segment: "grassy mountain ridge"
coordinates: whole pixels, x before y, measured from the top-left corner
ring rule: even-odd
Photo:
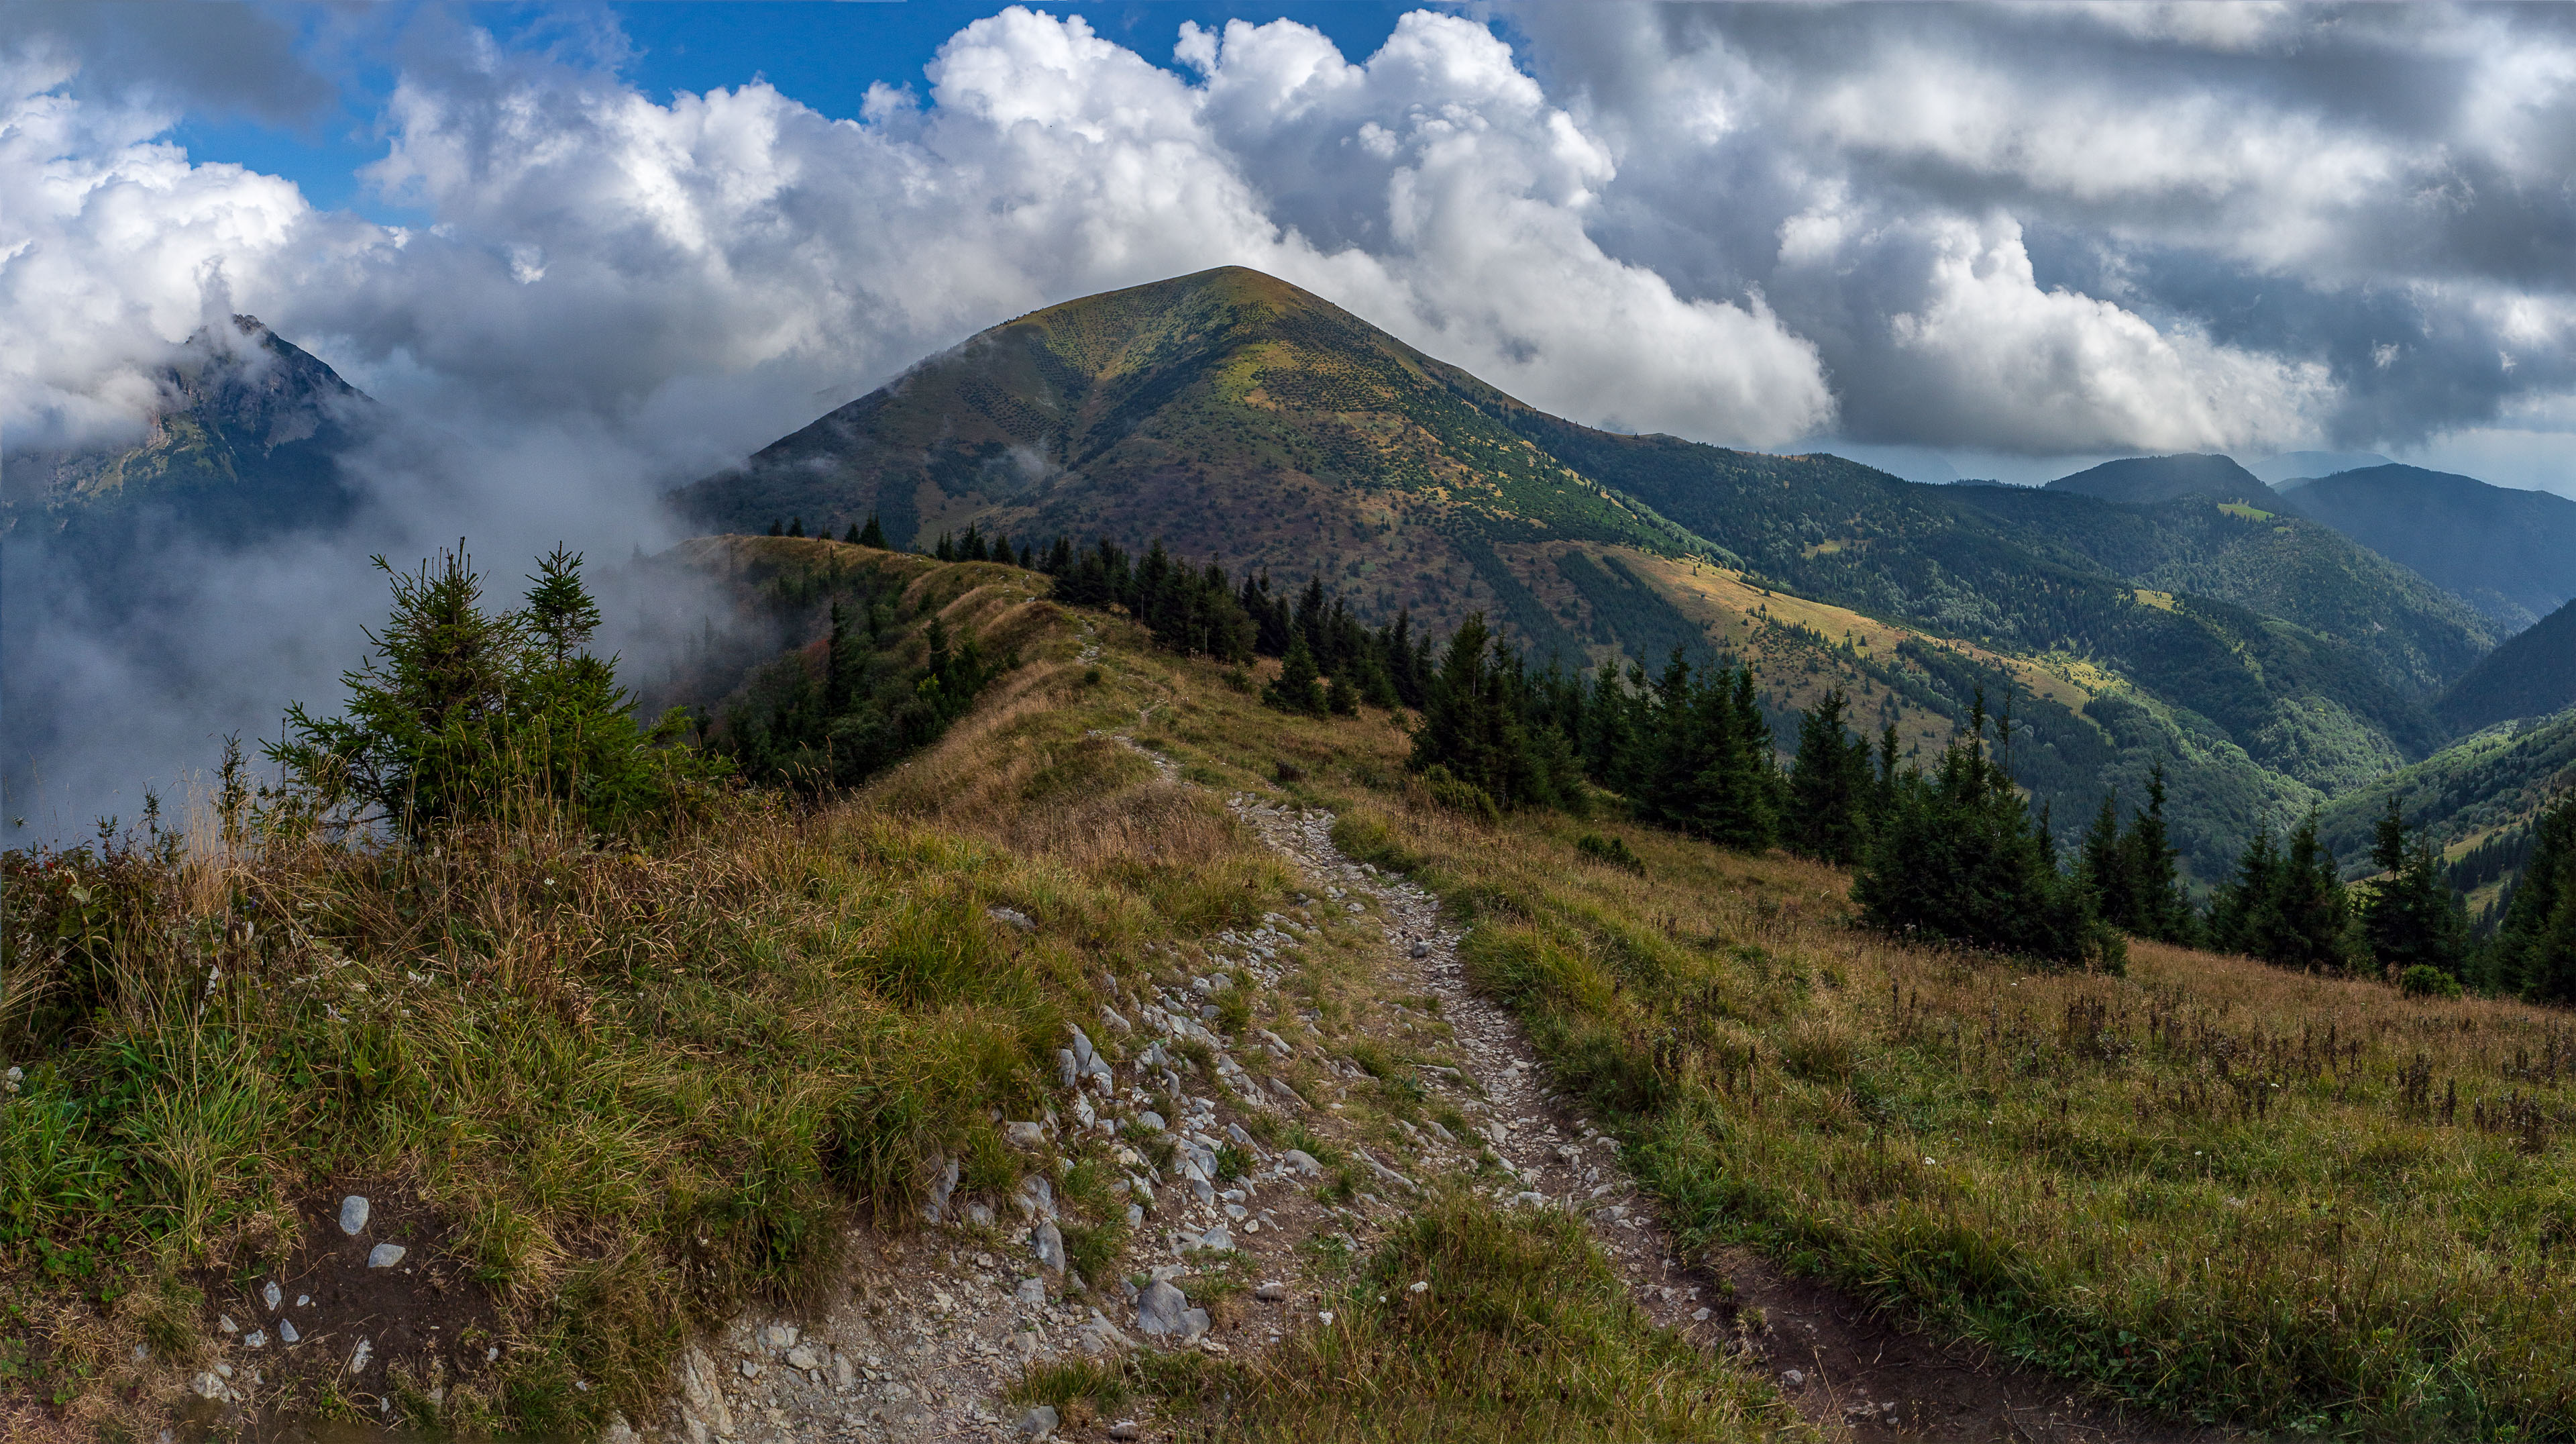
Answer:
[[[1427,358],[1322,300],[1249,270],[1228,268],[1053,307],[995,328],[754,455],[740,470],[709,478],[677,494],[682,510],[719,529],[753,532],[788,516],[834,536],[874,512],[896,546],[919,546],[970,521],[1015,537],[1104,534],[1138,543],[1161,536],[1184,558],[1222,557],[1231,568],[1268,567],[1293,579],[1330,562],[1334,584],[1374,611],[1405,604],[1447,626],[1477,607],[1502,614],[1528,605],[1520,580],[1488,556],[1494,542],[1561,537],[1670,549],[1686,540],[1459,402]]]
[[[1294,287],[1235,267],[1056,305],[989,330],[674,498],[684,511],[717,528],[752,533],[789,518],[834,536],[874,513],[898,546],[974,525],[1021,540],[1102,535],[1298,580],[1315,571],[1372,621],[1405,606],[1434,631],[1483,610],[1517,643],[1581,666],[1621,656],[1658,668],[1673,646],[1719,658],[1753,646],[1808,658],[1769,688],[1775,718],[1813,677],[1860,685],[1925,741],[1923,716],[1962,717],[1977,687],[2030,684],[2030,718],[2048,737],[2033,784],[2086,812],[2105,786],[2135,787],[2154,757],[2207,763],[2194,860],[2207,876],[2258,818],[2280,823],[2337,790],[2431,752],[2446,735],[2427,700],[2493,645],[2487,622],[2451,598],[2321,526],[2237,503],[2128,507],[2085,495],[1919,486],[1838,457],[1771,455],[1588,428],[1544,413]],[[1788,593],[1908,632],[1930,666],[1885,647],[1866,658],[1765,629],[1771,594]],[[1695,558],[1752,585],[1714,613],[1668,562]],[[2091,677],[2069,694],[2040,678]]]

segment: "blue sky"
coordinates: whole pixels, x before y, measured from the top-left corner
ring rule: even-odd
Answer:
[[[2113,454],[2369,450],[2521,485],[2576,489],[2576,26],[2566,9],[1491,4],[1127,3],[1004,13],[992,3],[31,4],[0,9],[13,108],[0,306],[27,343],[0,365],[0,426],[68,432],[111,421],[139,358],[190,330],[215,296],[270,317],[375,392],[452,413],[548,406],[597,421],[665,472],[757,445],[813,408],[1021,308],[1227,261],[1273,268],[1427,349],[1581,421],[1755,447],[1833,447],[1915,476],[2043,480]],[[923,69],[951,45],[969,62],[942,88]],[[874,85],[911,101],[855,126]],[[135,126],[185,149],[178,174]],[[1209,31],[1176,60],[1183,25]]]
[[[513,3],[445,7],[510,44],[541,48],[590,41],[600,14],[612,17],[629,50],[615,71],[649,97],[736,87],[760,79],[828,117],[855,118],[872,84],[921,89],[923,69],[956,31],[1001,6],[923,0],[655,0],[590,7]],[[382,108],[399,75],[380,50],[341,44],[321,15],[286,9],[281,18],[301,31],[299,50],[337,88],[336,102],[299,122],[275,122],[240,114],[192,117],[171,133],[199,159],[230,161],[293,180],[315,204],[399,225],[423,219],[417,208],[389,204],[362,183],[358,170],[386,153]],[[1159,63],[1169,64],[1173,39],[1184,20],[1218,27],[1229,19],[1292,19],[1321,31],[1354,59],[1374,52],[1410,5],[1358,0],[1259,4],[1129,0],[1124,4],[1048,6],[1087,18],[1098,31]],[[374,39],[400,27],[379,22]]]

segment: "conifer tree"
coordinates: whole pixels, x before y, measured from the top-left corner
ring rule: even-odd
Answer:
[[[2550,808],[2535,825],[2532,851],[2513,889],[2489,952],[2488,971],[2495,987],[2542,1003],[2576,1004],[2576,794]]]
[[[1301,715],[1325,715],[1327,701],[1313,657],[1302,636],[1292,637],[1281,675],[1264,690],[1263,701],[1278,710]]]
[[[1895,798],[1855,880],[1853,894],[1868,921],[1882,928],[2051,960],[2117,967],[2125,955],[2117,935],[2097,921],[2088,888],[2060,871],[2053,844],[2014,787],[2007,768],[1987,754],[1983,697],[1977,696],[1968,727],[1952,739],[1932,777],[1910,771],[1895,784]],[[2009,755],[2011,729],[2008,719],[1998,729],[1998,750]]]
[[[2351,913],[2349,896],[2341,882],[2336,860],[2318,837],[2318,818],[2313,809],[2294,833],[2281,869],[2277,929],[2268,958],[2282,966],[2329,972],[2345,971],[2351,960]]]
[[[1330,714],[1340,716],[1357,715],[1360,699],[1358,691],[1348,680],[1348,667],[1343,672],[1333,677],[1326,690],[1326,708]]]
[[[767,531],[767,536],[776,537],[784,535],[784,523],[774,518]]]
[[[2431,967],[2456,980],[2466,969],[2468,946],[2466,910],[2448,884],[2428,837],[2418,833],[2411,844],[2398,799],[2393,793],[2376,830],[2372,859],[2380,871],[2360,909],[2363,933],[2375,961],[2383,971],[2395,976],[2417,966]]]
[[[1846,735],[1847,697],[1838,689],[1831,689],[1802,718],[1798,750],[1790,771],[1784,831],[1790,848],[1814,859],[1848,867],[1859,860],[1868,836],[1872,783],[1869,742]]]
[[[1451,777],[1503,809],[1558,802],[1573,779],[1553,769],[1558,762],[1571,767],[1572,754],[1537,748],[1522,715],[1525,699],[1515,692],[1519,679],[1508,658],[1499,655],[1481,612],[1471,614],[1451,638],[1442,663],[1430,683],[1408,768],[1427,775]]]
[[[586,827],[612,832],[660,817],[724,767],[679,742],[686,723],[675,713],[648,727],[637,722],[634,698],[617,684],[613,661],[586,650],[602,618],[580,577],[582,558],[559,547],[541,561],[521,609],[489,614],[481,606],[482,581],[461,545],[410,574],[396,573],[380,556],[373,561],[391,579],[394,605],[384,629],[367,633],[372,651],[361,669],[342,674],[348,700],[340,716],[316,717],[298,702],[287,709],[285,736],[263,750],[284,772],[277,821],[287,827],[347,828],[381,823],[416,841],[446,823],[497,819],[539,800],[564,807]]]
[[[849,526],[843,539],[846,544],[858,544],[861,540],[861,530],[858,523],[853,522]]]
[[[882,549],[888,549],[888,543],[876,512],[872,511],[867,516],[865,525],[854,539],[861,545]]]
[[[938,536],[933,552],[934,559],[944,562],[949,562],[957,559],[955,547],[949,534],[944,532]]]
[[[802,525],[801,516],[791,518],[786,533],[787,537],[802,538],[806,535]]]

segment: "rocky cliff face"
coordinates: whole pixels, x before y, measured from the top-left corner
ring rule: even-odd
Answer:
[[[156,379],[160,401],[146,420],[145,436],[133,445],[10,454],[2,462],[6,485],[0,492],[0,529],[17,538],[42,537],[82,551],[131,541],[138,529],[235,545],[277,532],[335,525],[353,509],[356,493],[340,478],[338,460],[368,425],[372,403],[319,359],[286,341],[252,316],[234,316],[229,334],[204,329],[188,340]]]

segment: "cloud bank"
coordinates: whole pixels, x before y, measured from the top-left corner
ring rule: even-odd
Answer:
[[[257,557],[173,552],[174,615],[142,641],[68,606],[41,615],[41,652],[86,715],[139,717],[118,755],[201,754],[206,732],[270,724],[277,699],[321,694],[358,644],[346,599],[379,595],[347,559],[380,548],[411,556],[463,532],[502,569],[559,538],[607,557],[667,540],[654,499],[996,321],[1078,295],[1234,262],[1282,275],[1543,407],[1599,424],[1757,447],[1824,442],[1995,456],[2442,445],[2542,481],[2559,478],[2576,411],[2576,26],[2561,9],[2184,5],[1503,7],[1492,24],[1422,10],[1363,57],[1296,23],[1179,24],[1159,54],[1112,42],[1076,14],[1015,7],[962,24],[915,85],[877,86],[858,116],[833,119],[761,82],[658,100],[625,81],[614,23],[579,13],[534,44],[507,43],[444,12],[293,12],[332,30],[321,44],[256,10],[188,6],[177,29],[111,6],[12,6],[0,16],[0,437],[14,450],[134,434],[172,346],[231,311],[255,312],[404,418],[352,477],[368,496],[353,538]],[[314,207],[293,183],[173,144],[174,125],[213,113],[288,125],[336,104],[324,54],[398,70],[366,184],[423,219],[399,227]]]

